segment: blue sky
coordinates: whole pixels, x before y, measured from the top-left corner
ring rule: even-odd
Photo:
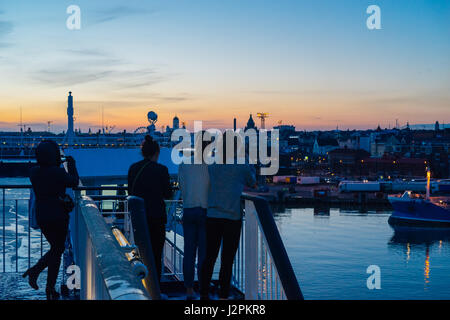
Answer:
[[[46,121],[55,121],[55,128],[63,128],[65,121],[65,98],[70,89],[75,95],[77,126],[84,128],[99,126],[103,106],[107,122],[129,130],[145,124],[145,114],[152,108],[160,114],[160,125],[167,124],[175,114],[190,125],[195,120],[205,120],[209,126],[226,127],[232,126],[232,118],[237,116],[240,127],[245,124],[249,113],[270,112],[269,126],[280,122],[296,125],[298,129],[363,128],[393,125],[398,118],[401,123],[450,122],[450,0],[332,1],[258,1],[254,0],[200,1],[89,1],[83,0],[61,1],[0,1],[0,127],[15,127],[22,106],[25,121],[38,130],[46,127]],[[66,28],[66,8],[73,3],[81,7],[82,30],[72,32]],[[366,26],[366,7],[376,3],[381,9],[381,30],[368,30]]]

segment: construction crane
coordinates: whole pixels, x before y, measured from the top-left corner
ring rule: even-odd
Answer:
[[[269,117],[269,114],[267,113],[257,113],[257,117],[261,119],[261,129],[265,129],[265,119]]]
[[[107,134],[111,134],[112,132],[116,127],[115,125],[111,126],[108,126],[108,124],[105,128],[106,135]]]

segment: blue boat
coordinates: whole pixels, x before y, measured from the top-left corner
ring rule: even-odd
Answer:
[[[394,211],[389,220],[390,225],[406,225],[423,226],[450,227],[450,196],[422,197],[420,195],[414,194],[410,191],[406,191],[401,197],[395,196],[389,196],[389,200],[394,210]]]

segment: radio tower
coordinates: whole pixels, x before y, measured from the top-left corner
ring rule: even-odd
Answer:
[[[269,114],[267,113],[257,113],[257,117],[261,119],[261,129],[265,129],[265,119],[269,117]]]

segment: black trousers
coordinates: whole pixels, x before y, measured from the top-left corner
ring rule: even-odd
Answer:
[[[206,218],[206,256],[203,264],[200,285],[200,293],[202,297],[206,297],[209,293],[211,278],[221,245],[222,245],[221,260],[221,264],[219,276],[219,284],[220,288],[219,295],[220,299],[227,299],[229,296],[230,287],[231,283],[232,269],[235,256],[239,243],[241,233],[242,221],[238,221],[226,219],[212,218]]]
[[[162,256],[165,240],[166,235],[165,226],[165,222],[160,219],[150,219],[149,223],[149,231],[151,244],[157,270],[159,282],[161,280],[162,268]]]
[[[59,221],[50,221],[42,222],[40,225],[41,230],[47,241],[50,245],[50,250],[42,256],[40,260],[32,267],[34,272],[40,273],[48,266],[47,285],[48,288],[54,288],[56,283],[57,278],[61,262],[61,257],[65,249],[65,245],[68,229],[68,220],[61,220]]]

